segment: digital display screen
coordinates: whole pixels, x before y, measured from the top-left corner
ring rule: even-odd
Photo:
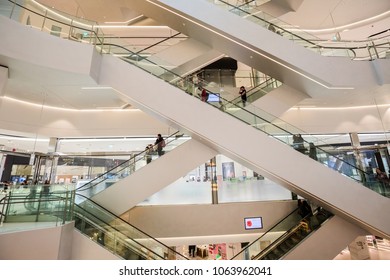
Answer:
[[[208,98],[207,101],[210,102],[219,102],[220,100],[220,95],[218,94],[210,93]]]
[[[263,228],[262,219],[261,217],[246,217],[248,218],[244,218],[245,228],[246,230],[255,229],[261,229]]]

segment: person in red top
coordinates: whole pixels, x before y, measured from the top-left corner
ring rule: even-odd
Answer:
[[[208,94],[205,88],[199,87],[199,90],[201,90],[201,95],[200,93],[201,101],[206,102],[207,102],[208,96]]]

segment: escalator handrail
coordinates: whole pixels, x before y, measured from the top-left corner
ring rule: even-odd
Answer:
[[[183,33],[178,32],[178,33],[175,34],[165,38],[164,39],[149,46],[136,52],[135,54],[137,54],[137,55],[151,48],[160,44],[169,40],[178,36]]]
[[[298,212],[299,208],[295,209],[286,216],[283,218],[268,230],[262,234],[256,239],[250,243],[246,246],[244,248],[231,258],[231,260],[233,260],[238,256],[243,253],[246,249],[250,247],[254,244],[258,242],[262,237],[269,233],[275,228],[278,226],[284,221],[290,217],[297,212]]]
[[[178,252],[175,251],[168,246],[151,236],[137,227],[131,224],[104,207],[85,196],[80,194],[75,193],[78,197],[79,196],[83,197],[84,201],[87,201],[92,204],[103,210],[114,218],[114,219],[119,220],[125,224],[126,224],[135,229],[139,232],[146,236],[146,237],[151,239],[163,247],[169,249],[167,250],[171,251],[185,259],[189,259],[188,258]],[[95,218],[97,218],[110,227],[113,228],[119,232],[121,232],[120,231],[111,225],[108,224],[102,220],[98,217]],[[75,203],[76,207],[81,207],[79,208],[83,209],[81,205],[76,205]],[[89,212],[87,212],[91,215],[95,216],[95,215]],[[132,240],[136,242],[136,241],[131,238]],[[146,247],[142,245],[142,246],[146,248]],[[84,211],[86,211],[85,208]]]
[[[242,110],[251,115],[271,125],[281,131],[282,131],[288,135],[294,135],[290,132],[288,130],[281,127],[275,124],[270,123],[269,121],[251,112],[244,107],[242,107],[237,104],[232,103],[231,101],[224,98],[220,97],[224,104],[230,104],[238,107]],[[186,77],[183,77],[175,73],[170,70],[165,68],[154,62],[147,60],[149,59],[143,59],[153,65],[161,68],[166,72],[171,74],[177,78],[175,79],[186,80]],[[352,167],[360,172],[366,176],[368,176],[368,173],[358,167],[353,165],[341,158],[332,154],[331,156],[337,159],[347,165]],[[267,131],[261,131],[277,140],[284,142],[277,138],[272,134],[265,132]],[[317,146],[315,148],[326,154],[330,153]],[[117,46],[126,50],[130,53],[133,52],[122,46]],[[267,114],[271,116],[275,119],[279,119],[278,117],[270,115],[267,111]],[[348,177],[358,182],[360,181],[352,177]],[[188,81],[194,86],[198,86],[191,81]],[[200,99],[199,96],[194,95],[193,97]],[[304,141],[307,145],[311,144],[305,140]],[[211,103],[204,102],[214,107]],[[171,85],[176,86],[172,82]],[[147,71],[142,68],[139,69]],[[213,92],[207,91],[211,94]],[[233,116],[242,121],[243,120]],[[126,60],[122,57],[121,59]],[[306,134],[302,131],[301,133]],[[332,145],[327,145],[330,146]]]
[[[258,243],[262,237],[271,232],[272,232],[272,230],[278,226],[291,216],[299,211],[299,207],[290,213],[285,217],[282,219],[267,231],[259,236],[259,237],[252,242],[246,246],[244,248],[231,258],[231,261],[235,259],[254,244]],[[276,242],[277,242],[283,238],[287,235],[294,229],[298,226],[298,224],[293,226],[289,229],[281,236],[274,241],[265,248],[260,251],[255,257],[256,258],[261,254],[263,254],[267,249],[267,253],[270,249],[274,248]],[[313,212],[308,214],[304,217],[299,220],[299,223],[309,217],[314,216],[314,214],[313,213],[318,212],[321,208],[321,207],[316,208]]]
[[[263,257],[269,253],[275,248],[281,244],[285,239],[287,237],[294,233],[297,229],[301,226],[300,223],[311,217],[315,217],[314,213],[317,213],[323,208],[319,207],[312,213],[310,213],[306,215],[306,216],[299,220],[299,223],[287,230],[285,233],[275,240],[265,248],[259,252],[255,257],[254,255],[254,259],[259,259]],[[330,215],[331,218],[334,215]]]
[[[21,4],[20,4],[13,0],[7,0],[20,8],[21,8],[30,12],[36,15],[50,20],[57,23],[65,25],[71,28],[75,26],[74,25],[55,19],[51,17],[49,17],[26,7]],[[95,38],[101,43],[99,44],[103,44],[103,42],[98,35],[95,30],[92,29],[92,24],[90,30],[89,28],[81,27],[77,26],[77,28],[82,30],[85,31],[92,32],[95,36]]]
[[[95,186],[103,181],[107,179],[107,175],[111,173],[112,173],[112,171],[121,167],[121,166],[125,166],[124,168],[128,167],[124,165],[129,163],[131,164],[134,160],[134,159],[143,155],[145,155],[146,151],[147,150],[144,150],[132,156],[127,160],[112,168],[92,180],[77,188],[76,191],[84,191],[94,187]],[[176,131],[170,135],[165,138],[166,139],[172,138],[172,137],[176,135],[181,131]],[[176,140],[175,138],[174,140],[168,141],[167,140],[166,145]],[[100,179],[105,179],[98,182],[96,182]],[[157,145],[153,145],[154,148]],[[136,161],[141,160],[140,158]]]

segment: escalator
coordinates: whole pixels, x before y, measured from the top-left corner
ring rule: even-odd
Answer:
[[[347,169],[336,169],[329,164],[329,158],[334,158],[329,151],[319,147],[321,143],[312,141],[323,154],[328,156],[324,161],[318,162],[292,148],[292,136],[300,131],[279,119],[256,108],[245,108],[224,99],[226,110],[221,112],[219,103],[212,103],[200,102],[198,98],[185,93],[180,86],[182,77],[170,78],[166,81],[160,79],[161,75],[170,71],[159,66],[151,63],[144,59],[138,63],[122,61],[109,55],[102,55],[99,78],[101,84],[110,85],[122,93],[127,95],[130,100],[145,112],[166,122],[196,139],[238,162],[321,206],[334,214],[338,215],[376,235],[388,238],[390,230],[386,214],[390,209],[389,199],[369,189],[371,186],[365,171],[337,158]],[[154,75],[153,69],[158,69]]]
[[[354,89],[369,85],[378,85],[378,77],[368,52],[365,56],[366,61],[359,60],[351,61],[355,57],[357,52],[365,49],[360,45],[342,47],[338,46],[334,47],[324,46],[315,41],[313,36],[309,37],[304,36],[300,33],[289,32],[278,26],[285,33],[281,35],[271,31],[268,28],[271,22],[275,22],[274,18],[259,12],[252,14],[248,11],[230,4],[225,1],[203,1],[192,1],[188,3],[169,0],[154,0],[148,1],[136,0],[133,5],[147,16],[171,27],[192,38],[211,46],[225,54],[270,76],[299,91],[315,97],[325,93],[330,89],[334,92],[341,90]],[[381,68],[386,62],[377,59],[375,63]],[[328,70],[330,64],[333,70]],[[337,73],[343,73],[342,78]],[[322,51],[329,47],[327,52]]]
[[[146,148],[145,150],[134,155],[129,159],[114,167],[87,183],[77,187],[76,191],[81,195],[78,199],[82,199],[82,197],[90,198],[95,196],[101,192],[105,191],[122,180],[131,175],[136,171],[141,168],[145,166],[146,153],[149,152]],[[166,146],[164,150],[168,153],[173,151],[180,144],[188,140],[182,141],[182,135],[178,131],[165,138],[166,142]],[[155,160],[158,158],[156,150],[156,146],[154,145],[150,154],[151,159]],[[80,203],[83,201],[76,200],[76,203]]]
[[[313,212],[302,218],[299,214],[299,209],[296,209],[265,233],[251,243],[233,257],[232,260],[242,260],[246,259],[257,260],[273,260],[280,259],[291,250],[298,246],[306,238],[321,228],[322,224],[332,218],[333,214],[321,208],[318,208]]]
[[[47,186],[40,186],[36,185],[34,191],[27,189],[16,189],[9,192],[2,201],[1,224],[19,223],[19,230],[28,230],[30,226],[32,229],[53,227],[72,222],[75,222],[75,228],[92,241],[98,244],[115,255],[123,259],[130,260],[164,260],[168,259],[181,260],[187,260],[187,258],[144,232],[128,223],[98,204],[85,197],[77,199],[83,201],[82,205],[74,203],[76,197],[81,195],[75,193],[75,189],[65,189],[64,186],[57,185]]]
[[[158,192],[192,170],[207,162],[217,154],[215,150],[193,139],[190,139],[157,159],[131,173],[131,175],[121,178],[121,180],[92,197],[92,200],[108,209],[117,215],[121,215],[147,198]],[[105,184],[106,180],[104,180],[99,184]],[[157,174],[152,177],[151,174]],[[88,186],[87,187],[83,190],[87,190]]]
[[[364,187],[359,182],[365,183],[369,176],[362,170],[340,159],[348,167],[348,171],[341,175],[330,166],[328,160],[330,156],[329,150],[317,147],[322,143],[316,142],[317,149],[328,156],[323,162],[317,162],[293,149],[292,144],[293,133],[299,133],[298,129],[257,108],[244,108],[223,99],[226,109],[223,113],[218,104],[201,102],[196,97],[189,95],[165,82],[160,83],[153,75],[147,77],[142,70],[138,71],[134,68],[118,61],[116,71],[112,71],[112,65],[116,63],[112,57],[105,56],[102,63],[103,69],[107,68],[111,69],[110,73],[102,73],[102,82],[109,84],[122,92],[126,92],[139,107],[152,114],[157,114],[175,122],[182,129],[189,132],[193,138],[206,141],[220,152],[278,183],[328,209],[349,219],[354,215],[353,221],[370,230],[374,230],[380,235],[387,235],[389,231],[388,225],[384,224],[385,218],[377,215],[390,206],[388,200]],[[130,91],[131,85],[118,78],[119,73],[127,73],[139,80],[145,78],[144,92]],[[372,204],[375,209],[363,209],[350,204],[350,199],[359,201],[363,204]],[[153,88],[159,88],[158,98],[172,101],[162,104],[157,100],[147,96],[150,91],[153,96]],[[183,105],[197,112],[203,112],[195,117],[189,116]],[[179,87],[180,76],[173,85]],[[144,67],[146,63],[145,59],[142,64],[137,64],[137,67]],[[245,145],[242,145],[242,138],[245,134]],[[309,177],[307,170],[316,175]],[[210,122],[216,125],[204,125]],[[148,72],[153,67],[147,66]],[[307,148],[311,143],[305,143]],[[329,164],[329,168],[324,167]]]
[[[82,205],[74,204],[74,211],[75,228],[95,242],[99,244],[114,254],[124,259],[129,260],[186,260],[189,259],[150,236],[141,230],[131,225],[106,209],[85,197],[84,196]]]

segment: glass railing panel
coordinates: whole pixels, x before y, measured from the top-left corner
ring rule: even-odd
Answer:
[[[323,223],[334,215],[322,209],[319,209],[312,215],[307,216],[272,243],[263,250],[256,256],[252,259],[261,260],[276,260],[280,259],[291,250],[297,246],[308,236],[312,234],[321,227]]]
[[[339,38],[335,38],[333,41],[323,40],[311,34],[301,30],[264,12],[252,1],[248,4],[238,1],[233,3],[232,1],[218,1],[208,0],[212,3],[241,17],[251,21],[262,27],[267,29],[293,42],[324,56],[334,56],[347,57],[351,59],[357,59],[361,60],[366,59],[373,59],[380,58],[380,56],[370,56],[367,46],[371,46],[371,40],[359,41],[343,41]],[[383,39],[376,39],[377,44],[381,44]],[[383,47],[389,49],[389,45]]]
[[[197,84],[202,86],[206,88],[209,92],[218,94],[224,99],[229,100],[230,103],[236,104],[241,102],[241,98],[238,93],[240,88],[230,86],[226,86],[223,84],[218,84],[205,79],[198,79]],[[250,87],[246,86],[247,94],[247,100],[249,104],[264,96],[268,93],[282,85],[282,83],[273,78],[267,77],[264,81],[254,86]],[[186,79],[189,82],[193,81],[193,74]],[[245,80],[243,77],[239,78],[235,77],[236,80]],[[251,79],[250,74],[245,77],[247,79]],[[187,85],[187,87],[192,88],[196,86]],[[199,93],[199,89],[193,92]]]
[[[8,17],[23,24],[58,37],[70,39],[82,42],[95,44],[101,41],[102,35],[101,31],[96,28],[97,24],[96,22],[87,20],[58,11],[52,8],[48,8],[34,1],[27,0],[21,1],[8,0],[8,5],[12,6]]]
[[[267,244],[271,243],[284,234],[289,230],[298,224],[303,219],[298,213],[298,209],[291,213],[280,222],[278,223],[272,228],[250,244],[235,256],[231,259],[239,260],[252,259],[260,253],[264,248],[263,244]]]
[[[161,36],[157,37],[144,37],[131,36],[131,30],[128,36],[117,37],[119,36],[115,34],[109,34],[105,33],[103,50],[104,52],[113,54],[114,56],[125,57],[129,55],[127,49],[133,51],[131,52],[139,56],[137,60],[141,57],[148,58],[165,50],[188,39],[188,37],[179,33],[170,36],[168,32],[166,37]],[[128,58],[132,59],[131,57]]]
[[[187,78],[191,81],[197,84],[199,83],[202,85],[207,85],[210,91],[223,93],[225,88],[236,88],[236,85],[243,85],[250,89],[256,88],[261,84],[265,85],[263,84],[269,80],[268,86],[270,87],[274,86],[274,88],[278,87],[277,85],[271,82],[272,78],[252,68],[250,70],[246,69],[218,69],[218,66],[214,66],[209,69],[208,68],[200,70],[190,74]],[[233,98],[225,98],[230,100]],[[236,67],[232,65],[233,68]]]
[[[87,197],[91,197],[102,191],[106,189],[118,181],[123,179],[132,174],[149,162],[148,159],[153,160],[158,159],[157,149],[156,145],[151,145],[152,147],[136,154],[128,160],[124,161],[120,164],[112,168],[103,174],[89,182],[77,188],[77,193]],[[165,138],[166,147],[164,147],[164,153],[168,153],[174,149],[179,145],[190,139],[188,137],[184,137],[180,132],[175,132],[175,133]],[[76,203],[81,203],[77,198]]]
[[[8,223],[15,222],[54,222],[57,224],[61,224],[72,220],[72,215],[74,200],[74,189],[70,189],[66,190],[62,187],[46,185],[30,185],[28,188],[12,189],[8,192],[4,200],[5,212],[4,222]]]
[[[308,234],[313,232],[319,228],[323,222],[333,215],[320,208],[316,210],[314,214],[310,214],[304,217],[299,214],[299,209],[295,210],[278,223],[268,231],[260,236],[260,237],[251,243],[231,259],[238,260],[261,259],[268,255],[271,260],[271,254],[273,254],[279,258],[281,257],[279,251],[282,246],[283,250],[283,255],[294,247],[308,235]],[[287,246],[288,250],[284,248],[286,240],[290,240],[293,239],[291,243]]]
[[[187,258],[183,256],[157,240],[131,225],[102,207],[87,199],[82,204],[75,206],[75,212],[77,219],[76,227],[81,231],[92,239],[124,258],[128,259],[130,251],[139,255],[144,259],[166,259],[170,258],[178,260],[183,260]]]
[[[219,102],[208,102],[208,104],[226,112],[236,118],[241,120],[251,126],[262,131],[278,140],[283,142],[300,152],[311,157],[313,159],[320,162],[344,175],[345,175],[363,184],[368,181],[369,175],[361,168],[357,162],[353,164],[344,160],[343,158],[338,156],[339,152],[336,147],[332,146],[292,125],[249,103],[245,108],[239,102],[235,104],[221,97]],[[145,59],[140,63],[136,63],[137,66],[162,79],[178,87],[184,91],[187,89],[189,81],[185,78],[178,76],[166,69],[158,70],[159,66]],[[296,136],[305,134],[307,139],[300,138],[299,140],[295,140]],[[326,157],[318,157],[317,154],[326,154]],[[200,99],[199,95],[193,95],[193,97]],[[336,167],[333,162],[340,162]],[[314,156],[312,153],[314,150]]]

